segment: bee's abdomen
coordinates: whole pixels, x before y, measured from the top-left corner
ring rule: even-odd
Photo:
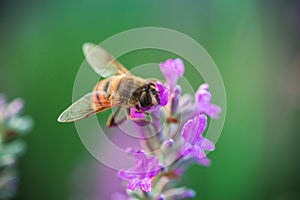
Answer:
[[[107,93],[108,90],[112,80],[112,78],[106,78],[108,79],[104,79],[98,82],[94,89],[96,91],[103,91]]]
[[[108,96],[110,88],[111,83],[113,79],[111,77],[106,79],[105,79],[98,82],[94,89],[95,94],[94,97],[94,101],[96,106],[108,106],[105,104],[109,104],[110,100],[109,102]]]

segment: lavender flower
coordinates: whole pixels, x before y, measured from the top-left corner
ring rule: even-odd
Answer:
[[[190,198],[196,196],[193,190],[182,187],[176,187],[177,178],[182,175],[189,165],[196,161],[198,164],[208,166],[211,161],[207,158],[206,151],[214,151],[215,145],[203,135],[207,127],[207,116],[214,118],[218,118],[221,108],[211,103],[211,94],[208,89],[208,84],[202,84],[197,91],[194,98],[191,94],[183,94],[180,85],[177,85],[177,80],[184,74],[184,66],[182,60],[178,58],[174,60],[170,59],[163,63],[160,63],[160,68],[166,79],[166,85],[157,81],[156,85],[160,93],[160,105],[154,106],[148,109],[148,117],[153,120],[148,120],[147,128],[136,127],[142,136],[141,141],[143,150],[135,151],[131,150],[133,153],[135,166],[132,169],[119,171],[119,177],[127,182],[127,193],[130,199],[144,199],[157,200]],[[145,113],[142,113],[131,107],[130,116],[135,119],[135,122],[140,122],[146,119]],[[146,124],[141,123],[135,123],[141,127]],[[163,116],[167,121],[163,124]],[[153,137],[146,138],[149,135]],[[164,109],[159,109],[164,106]]]
[[[135,167],[131,169],[125,171],[123,170],[119,172],[119,176],[123,179],[128,181],[127,188],[131,190],[134,190],[139,187],[144,191],[146,192],[150,192],[151,190],[151,179],[159,174],[161,167],[158,162],[158,160],[155,156],[147,157],[143,150],[137,151],[134,155],[134,157]]]
[[[174,88],[177,82],[178,78],[180,78],[184,73],[184,65],[181,59],[179,58],[174,59],[176,60],[170,59],[169,59],[163,63],[160,63],[160,68],[166,79],[167,84],[172,88]]]
[[[130,110],[130,116],[135,119],[144,119],[145,115],[142,111],[141,113],[139,110],[138,111],[136,107],[131,107]]]
[[[166,106],[168,102],[168,99],[170,94],[170,90],[168,85],[166,84],[162,84],[161,82],[157,81],[156,84],[156,86],[159,92],[160,102],[160,106]]]
[[[184,125],[182,131],[182,136],[184,140],[184,143],[181,150],[183,156],[194,156],[200,162],[198,163],[206,165],[210,163],[209,162],[206,157],[205,150],[209,151],[213,151],[215,148],[214,144],[209,140],[203,137],[202,135],[206,128],[207,124],[207,118],[205,115],[201,114],[196,116],[192,119],[191,119],[186,123]]]
[[[198,113],[201,113],[206,114],[211,117],[214,118],[218,118],[219,113],[221,112],[221,108],[219,106],[212,104],[211,103],[211,94],[209,91],[209,86],[206,82],[206,84],[201,84],[195,95],[195,98],[197,103]]]
[[[6,102],[5,96],[0,94],[0,175],[0,199],[10,199],[15,195],[18,184],[18,180],[16,167],[17,159],[25,150],[25,145],[23,141],[17,138],[29,131],[34,123],[30,117],[20,117],[20,113],[22,112],[24,104],[22,99],[16,99],[10,102],[11,103]]]

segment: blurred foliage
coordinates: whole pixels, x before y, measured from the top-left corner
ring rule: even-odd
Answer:
[[[24,141],[20,139],[22,135],[23,136],[30,131],[33,125],[33,121],[31,117],[25,116],[20,116],[23,109],[23,100],[19,99],[16,99],[10,102],[6,102],[6,97],[0,93],[0,199],[4,199],[4,200],[13,198],[16,195],[19,182],[17,166],[18,161],[18,157],[23,154],[25,150],[25,146]]]
[[[213,162],[212,168],[192,167],[183,179],[185,185],[197,190],[198,199],[299,199],[300,194],[297,188],[299,184],[299,156],[297,152],[299,100],[299,1],[257,1],[253,0],[203,1],[192,0],[186,1],[96,1],[92,0],[82,1],[1,1],[0,23],[1,27],[0,70],[0,91],[12,97],[23,96],[27,103],[26,108],[35,118],[36,128],[26,139],[28,150],[26,156],[21,158],[21,181],[20,192],[17,199],[68,199],[72,190],[69,185],[74,167],[84,158],[92,159],[78,138],[73,124],[60,124],[56,122],[57,117],[64,108],[71,103],[72,89],[77,70],[83,60],[81,45],[87,41],[98,43],[115,34],[135,27],[154,26],[174,29],[190,36],[203,45],[216,63],[223,77],[227,94],[227,120],[221,137],[216,146],[216,151],[209,155]],[[161,62],[160,57],[149,57],[145,51],[141,56],[124,55],[121,59],[122,63],[129,68],[141,62]],[[193,81],[191,72],[185,75]]]

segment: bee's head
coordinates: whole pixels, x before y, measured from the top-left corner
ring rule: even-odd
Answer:
[[[145,86],[143,86],[142,92],[140,98],[140,105],[145,108],[147,108],[151,106],[160,104],[160,101],[159,92],[155,85],[156,84],[149,82],[151,83],[146,83]]]

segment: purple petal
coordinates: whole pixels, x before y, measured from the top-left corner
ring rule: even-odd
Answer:
[[[210,166],[211,164],[210,158],[209,160],[206,156],[205,158],[197,160],[199,161],[197,162],[201,165],[206,166]]]
[[[199,139],[201,135],[202,135],[205,130],[207,126],[207,117],[204,115],[203,114],[196,116],[195,119],[196,120],[198,121],[197,134],[197,139]]]
[[[162,147],[172,147],[174,143],[174,141],[171,137],[171,139],[169,139],[162,144]]]
[[[209,151],[214,151],[215,150],[215,146],[214,143],[209,140],[205,138],[204,137],[201,145],[201,149]]]
[[[205,90],[209,91],[209,87],[208,83],[205,83],[200,85],[198,90]]]
[[[175,86],[178,79],[180,77],[184,74],[184,65],[181,59],[179,58],[178,58],[174,60],[173,59],[169,59],[163,63],[160,63],[160,68],[165,77],[167,82],[170,86],[172,88]]]
[[[182,198],[192,198],[196,196],[196,194],[194,190],[188,189],[190,190],[186,190],[183,194]]]
[[[146,114],[144,112],[149,110],[150,109],[146,109],[146,110],[142,112],[137,110],[135,107],[131,107],[130,110],[130,116],[133,120],[132,121],[137,125],[141,127],[147,126],[150,122],[150,121],[146,119]],[[150,108],[152,108],[151,106]]]
[[[134,147],[127,147],[125,150],[125,152],[131,155],[134,155],[138,150]]]
[[[196,135],[196,132],[194,128],[195,128],[197,121],[193,119],[191,119],[187,121],[184,125],[182,129],[182,136],[186,142],[192,143],[192,142]]]
[[[143,108],[145,107],[141,107],[141,110],[144,112],[148,111],[152,112],[156,111],[160,108],[162,107],[159,105],[154,105],[154,106]]]
[[[137,179],[133,179],[129,181],[127,185],[127,188],[131,190],[134,190],[141,185],[141,180]]]
[[[219,117],[219,113],[220,113],[222,109],[218,106],[213,104],[211,104],[211,106],[209,110],[208,111],[209,114],[208,115],[215,119]]]
[[[163,106],[167,105],[169,98],[170,93],[170,89],[168,85],[166,83],[164,84],[160,83],[162,82],[157,81],[156,84],[156,86],[160,94],[159,93],[160,99],[160,105]]]
[[[207,83],[200,85],[200,86],[195,95],[196,100],[198,108],[198,112],[201,114],[206,114],[211,117],[214,118],[218,118],[219,113],[221,112],[221,108],[220,107],[213,104],[211,104],[211,93],[209,92],[209,88]]]
[[[191,154],[193,147],[191,144],[192,143],[186,142],[185,141],[181,148],[179,153],[180,155],[178,156],[182,156],[185,157]]]
[[[141,189],[146,192],[150,192],[151,190],[151,179],[147,178],[145,179],[143,179],[141,183]]]
[[[211,104],[211,93],[209,91],[205,90],[201,90],[199,89],[196,93],[196,100],[198,104],[200,110],[206,110]]]
[[[182,129],[182,136],[186,142],[193,144],[198,140],[200,139],[200,137],[205,130],[207,125],[207,118],[205,115],[201,114],[202,115],[197,115],[192,119],[185,123]]]
[[[148,157],[147,156],[143,150],[138,150],[133,154],[134,156],[134,161],[135,167],[127,171],[123,170],[119,171],[119,175],[122,179],[127,180],[128,180],[128,184],[127,187],[132,190],[136,189],[139,186],[141,186],[143,190],[147,192],[151,190],[151,179],[159,174],[160,171],[162,167],[159,164],[157,157],[154,156]]]
[[[137,119],[141,119],[145,117],[145,114],[139,111],[134,107],[131,107],[130,110],[130,116],[133,118]]]
[[[148,159],[144,151],[142,150],[137,151],[134,155],[134,158],[135,168],[137,171],[140,167],[141,170],[139,172],[143,170],[145,168],[146,168],[148,160]]]
[[[127,171],[122,170],[118,172],[119,177],[124,180],[129,180],[134,178],[135,176],[136,175]]]
[[[192,150],[191,154],[197,158],[200,159],[204,159],[206,156],[205,152],[202,150],[200,146],[196,145],[194,145],[192,149]]]
[[[16,98],[18,99],[15,99],[11,102],[8,104],[6,111],[6,117],[11,117],[18,114],[23,108],[24,104],[24,101],[20,98]]]

